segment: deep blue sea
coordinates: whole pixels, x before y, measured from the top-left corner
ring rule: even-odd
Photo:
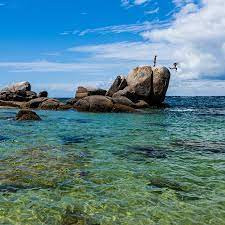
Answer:
[[[19,122],[14,120],[17,110],[13,109],[0,109],[0,224],[9,225],[76,225],[168,225],[221,225],[225,224],[225,97],[167,97],[166,101],[171,108],[159,109],[151,109],[142,114],[111,114],[79,113],[75,111],[37,111],[43,120],[36,122]]]

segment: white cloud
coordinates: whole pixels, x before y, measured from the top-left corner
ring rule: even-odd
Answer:
[[[115,43],[95,45],[80,46],[67,49],[72,52],[77,52],[88,53],[91,58],[97,59],[101,59],[110,61],[112,60],[120,62],[123,60],[127,62],[146,63],[150,64],[152,61],[155,54],[160,54],[160,62],[163,64],[168,63],[168,55],[170,55],[170,53],[171,49],[166,51],[163,50],[163,46],[159,43],[141,42],[117,42]]]
[[[152,10],[145,11],[145,13],[146,15],[151,14],[155,14],[159,12],[159,7],[156,8]]]
[[[121,6],[127,8],[129,8],[133,6],[138,6],[146,4],[147,4],[152,0],[121,0]]]
[[[101,63],[90,63],[79,62],[69,63],[62,63],[47,61],[43,60],[43,61],[23,62],[0,62],[0,68],[3,68],[8,69],[9,72],[78,72],[76,71],[82,72],[86,72],[91,74],[101,72],[102,70],[103,69]],[[114,65],[105,63],[104,68],[110,68]]]
[[[161,29],[157,29],[147,32],[145,32],[141,35],[152,43],[158,43],[166,51],[171,50],[171,54],[167,57],[172,61],[176,61],[180,62],[180,70],[179,74],[189,79],[211,78],[215,79],[217,77],[225,75],[225,63],[224,65],[225,58],[223,49],[225,41],[225,18],[224,16],[225,0],[202,0],[202,6],[200,7],[192,3],[187,4],[181,8],[181,10],[175,15],[175,19],[168,28]]]
[[[81,36],[92,33],[98,33],[102,34],[113,33],[119,34],[120,33],[139,33],[144,31],[148,31],[153,29],[166,27],[169,25],[167,21],[160,21],[156,20],[150,22],[146,21],[142,23],[128,24],[120,25],[116,25],[103,27],[92,29],[87,29],[83,31],[82,31],[78,34]],[[154,13],[153,11],[152,13]]]
[[[177,7],[181,7],[185,5],[190,3],[194,3],[194,0],[172,0],[172,1]]]

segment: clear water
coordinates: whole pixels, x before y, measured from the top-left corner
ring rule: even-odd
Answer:
[[[81,113],[73,111],[60,112],[48,111],[37,111],[43,120],[39,122],[18,122],[13,119],[17,111],[13,110],[0,109],[0,224],[27,224],[31,225],[52,224],[57,225],[88,224],[119,225],[174,224],[183,225],[194,224],[198,225],[205,224],[220,225],[225,224],[225,97],[168,97],[165,101],[172,106],[167,109],[153,109],[144,114],[103,114]]]

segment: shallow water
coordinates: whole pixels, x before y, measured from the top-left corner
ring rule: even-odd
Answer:
[[[43,120],[39,122],[18,122],[14,120],[17,110],[0,109],[0,224],[27,224],[31,225],[52,224],[68,225],[77,224],[130,225],[163,224],[198,224],[224,224],[225,212],[225,97],[168,97],[165,101],[172,106],[166,109],[154,109],[145,114],[103,114],[81,113],[73,111],[60,112],[48,111],[37,111]]]

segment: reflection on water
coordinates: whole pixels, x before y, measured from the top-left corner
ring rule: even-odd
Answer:
[[[171,108],[150,110],[148,114],[98,114],[78,113],[73,111],[61,112],[37,111],[44,120],[39,122],[19,122],[9,118],[14,118],[16,111],[0,109],[0,224],[26,224],[30,225],[51,224],[67,225],[78,224],[124,224],[179,224],[225,224],[225,138],[225,97],[207,97],[191,98],[171,97],[166,99]]]

